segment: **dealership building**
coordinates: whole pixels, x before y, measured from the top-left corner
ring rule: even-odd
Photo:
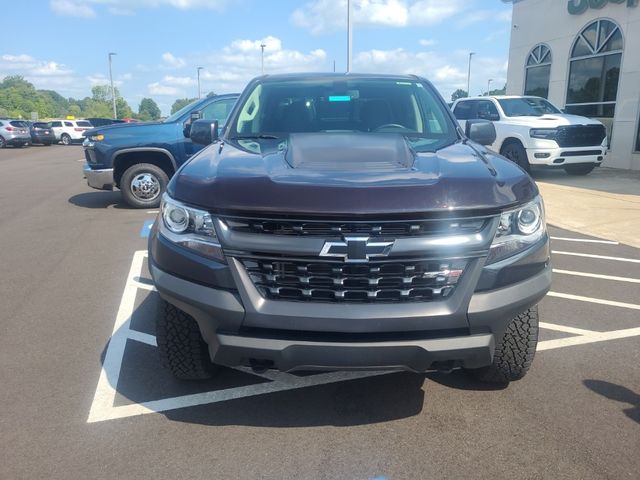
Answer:
[[[607,126],[610,142],[610,151],[604,165],[617,168],[640,170],[640,11],[639,0],[514,0],[507,84],[507,94],[514,95],[530,94],[545,97],[566,112],[598,119]]]

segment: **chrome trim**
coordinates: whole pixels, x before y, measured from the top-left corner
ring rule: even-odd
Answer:
[[[357,237],[345,236],[343,241],[329,241],[325,242],[323,247],[319,254],[322,257],[332,257],[341,258],[347,263],[357,263],[366,262],[373,257],[384,257],[388,256],[395,242],[396,241],[374,242],[369,243],[369,237]]]
[[[112,190],[114,184],[113,169],[92,169],[87,163],[83,167],[83,172],[84,176],[87,180],[88,185],[93,188],[101,190]]]

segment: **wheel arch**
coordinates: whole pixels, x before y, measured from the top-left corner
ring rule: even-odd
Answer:
[[[145,147],[143,148],[134,148],[124,149],[117,152],[113,155],[114,177],[114,183],[119,187],[122,176],[127,169],[136,164],[143,163],[147,163],[155,165],[162,169],[170,179],[177,169],[177,164],[174,157],[168,150],[161,148],[155,148]]]
[[[511,143],[517,143],[521,144],[524,149],[526,150],[526,146],[522,139],[518,136],[511,134],[503,140],[500,146],[499,151],[500,152],[502,152],[503,148],[507,145]]]

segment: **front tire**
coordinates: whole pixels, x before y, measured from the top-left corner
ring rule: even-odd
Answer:
[[[141,163],[129,167],[124,173],[120,181],[120,188],[126,203],[135,208],[155,208],[159,206],[162,194],[165,190],[169,180],[167,174],[158,166],[151,164]]]
[[[511,140],[504,144],[501,149],[500,154],[507,158],[518,165],[527,172],[530,172],[531,168],[528,159],[525,148],[523,146],[519,141],[515,140]]]
[[[66,146],[67,146],[71,145],[72,141],[70,136],[69,135],[65,133],[66,134],[62,134],[61,139],[62,144]]]
[[[508,325],[503,335],[497,343],[492,364],[486,367],[467,370],[473,377],[483,382],[506,385],[511,381],[518,380],[524,377],[528,371],[534,358],[538,340],[538,306],[536,305],[516,316]]]
[[[567,174],[572,175],[581,176],[589,174],[595,168],[596,164],[577,164],[575,165],[566,165],[564,168]]]
[[[203,380],[211,378],[216,372],[216,366],[211,362],[207,346],[202,337],[196,321],[189,315],[162,299],[163,309],[156,321],[156,335],[159,352],[162,362],[172,373],[177,378],[183,380]]]

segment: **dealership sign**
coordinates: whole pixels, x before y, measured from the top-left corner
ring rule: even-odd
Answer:
[[[609,3],[617,4],[621,4],[626,3],[627,7],[636,7],[638,4],[638,0],[568,0],[568,10],[569,14],[573,15],[577,15],[581,14],[585,12],[590,8],[595,9],[600,9]]]

